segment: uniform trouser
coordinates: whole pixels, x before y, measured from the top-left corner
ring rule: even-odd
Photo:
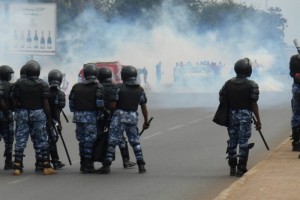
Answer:
[[[123,134],[121,139],[118,144],[121,154],[123,161],[129,161],[130,159],[129,151],[128,148],[128,144],[125,136]],[[98,120],[97,125],[97,132],[98,136],[96,136],[101,138],[105,130],[104,129],[109,127],[110,124],[109,124],[107,120],[103,120],[103,121]]]
[[[59,158],[57,150],[57,145],[56,145],[58,140],[58,136],[55,131],[53,127],[52,127],[50,131],[48,132],[49,144],[49,151],[51,158],[52,161],[57,160],[59,160]]]
[[[292,115],[291,121],[292,133],[292,142],[293,150],[299,150],[300,132],[300,93],[293,93],[293,96],[291,101]]]
[[[75,129],[76,135],[76,139],[78,140],[79,144],[79,153],[81,158],[85,158],[90,159],[92,158],[92,155],[93,147],[97,137],[97,128],[95,123],[76,123],[76,131]]]
[[[49,149],[48,140],[48,135],[46,129],[46,121],[36,121],[32,122],[26,121],[17,121],[15,140],[16,140],[15,147],[15,158],[17,162],[20,158],[20,161],[23,156],[23,155],[28,139],[29,135],[31,135],[33,141],[36,154],[36,159],[38,160],[47,161],[48,159],[48,147]]]
[[[239,157],[239,160],[248,160],[249,147],[248,146],[248,141],[251,136],[251,123],[252,112],[251,112],[247,110],[235,110],[230,113],[229,125],[227,129],[228,130],[229,140],[227,141],[228,145],[228,156],[230,160],[230,158]],[[239,146],[239,153],[237,156],[237,149]]]
[[[125,135],[123,135],[124,131],[125,131],[130,144],[132,146],[136,159],[138,163],[144,163],[144,160],[141,147],[139,140],[139,135],[138,128],[136,124],[124,123],[125,122],[120,122],[116,124],[111,124],[109,133],[108,148],[107,154],[106,156],[106,160],[111,161],[113,160],[115,152],[115,147],[121,143],[119,142],[124,140],[121,138]]]
[[[1,135],[3,139],[5,144],[5,148],[4,157],[6,157],[7,161],[11,161],[13,146],[14,138],[13,123],[9,123],[5,121],[1,121],[0,124],[0,135]]]
[[[300,93],[294,93],[291,101],[292,112],[291,125],[293,127],[295,127],[300,126]]]

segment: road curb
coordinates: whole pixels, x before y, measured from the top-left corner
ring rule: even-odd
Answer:
[[[224,190],[215,198],[212,200],[225,200],[229,198],[231,194],[245,184],[246,184],[250,177],[252,177],[262,168],[263,168],[266,163],[271,161],[272,159],[272,158],[276,152],[280,151],[280,150],[286,143],[290,141],[290,137],[289,137],[286,139],[273,150],[271,151],[267,157],[263,160],[259,162],[254,166],[244,175],[236,181],[229,186],[229,187]]]

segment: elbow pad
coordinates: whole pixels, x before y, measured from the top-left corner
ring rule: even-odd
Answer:
[[[58,91],[58,94],[57,94],[55,103],[61,108],[64,108],[66,103],[65,93],[61,91]]]
[[[99,83],[98,85],[97,83],[96,94],[96,98],[101,99],[105,98],[104,97],[104,87]]]
[[[74,112],[75,110],[75,102],[73,93],[71,90],[71,94],[69,96],[69,107],[71,112]]]

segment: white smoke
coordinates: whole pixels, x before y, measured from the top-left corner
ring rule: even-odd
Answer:
[[[240,40],[240,32],[238,29],[226,30],[226,27],[220,27],[219,31],[214,30],[196,31],[195,27],[190,27],[190,18],[189,11],[182,7],[177,7],[165,2],[160,10],[157,14],[156,25],[151,28],[146,28],[143,23],[143,19],[134,23],[119,19],[115,19],[108,22],[103,19],[102,15],[92,8],[88,8],[72,22],[59,31],[57,35],[57,46],[60,52],[59,59],[56,57],[34,57],[45,66],[50,66],[43,71],[46,75],[50,69],[59,67],[66,75],[73,85],[77,80],[77,76],[84,63],[100,61],[118,61],[125,65],[132,65],[138,68],[146,67],[148,70],[148,81],[152,87],[152,92],[190,92],[217,93],[225,81],[235,75],[233,71],[234,63],[239,59],[247,57],[259,64],[258,75],[252,78],[259,84],[262,91],[282,91],[287,89],[286,80],[287,76],[278,74],[271,70],[279,65],[286,64],[282,68],[287,68],[288,64],[287,60],[282,60],[282,63],[276,63],[276,52],[271,52],[269,47],[262,47],[258,48],[261,39],[255,38],[256,32],[262,32],[262,27],[253,26],[254,17],[244,22],[243,33],[249,33],[249,40]],[[190,62],[194,64],[203,60],[218,63],[220,62],[224,64],[220,77],[216,79],[213,76],[209,83],[200,80],[187,86],[174,86],[173,70],[176,62],[181,62],[185,63]],[[13,63],[13,65],[21,67],[23,62],[29,57],[19,56],[19,65],[11,60],[16,60],[14,56],[1,57],[2,63]],[[162,81],[160,85],[156,85],[156,70],[155,66],[160,60],[162,63]],[[225,30],[231,34],[219,39],[220,31]],[[1,37],[0,43],[3,42],[5,37]],[[227,20],[231,20],[230,15]]]

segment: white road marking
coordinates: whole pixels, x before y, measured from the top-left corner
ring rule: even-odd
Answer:
[[[198,122],[204,120],[200,118],[189,122],[188,123],[190,124]]]
[[[156,133],[155,133],[151,135],[140,138],[142,139],[146,139],[159,135],[163,134],[165,132],[158,132]],[[174,127],[172,127],[166,130],[170,131],[180,128],[187,125],[183,124],[182,124]],[[196,123],[205,119],[199,118],[194,120],[193,120],[189,122],[186,122],[190,124]],[[210,114],[212,115],[205,116],[205,117],[203,118],[208,119],[214,116],[214,114]]]
[[[166,129],[170,131],[173,130],[177,129],[186,125],[183,124],[181,125],[179,125],[168,129]]]
[[[213,114],[206,116],[205,119],[208,119],[213,117],[215,115]]]
[[[151,135],[141,138],[143,139],[147,139],[155,136],[158,135],[162,134],[164,132],[159,132],[155,133]]]
[[[17,184],[25,181],[35,176],[32,176],[34,175],[30,176],[29,176],[19,179],[9,182],[9,184]]]

